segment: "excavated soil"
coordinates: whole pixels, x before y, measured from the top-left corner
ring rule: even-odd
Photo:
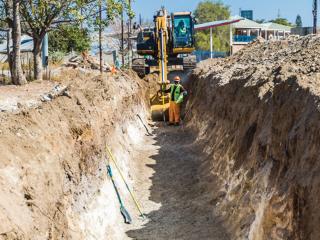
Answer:
[[[232,239],[296,239],[320,239],[320,177],[319,173],[320,113],[320,86],[319,82],[320,70],[320,37],[309,36],[303,38],[272,42],[256,42],[234,56],[225,60],[215,60],[203,62],[193,75],[193,92],[187,108],[190,112],[187,116],[188,126],[196,132],[198,142],[203,144],[203,150],[208,156],[203,163],[200,177],[204,180],[214,176],[219,180],[212,184],[207,181],[205,192],[211,192],[216,195],[212,200],[213,204],[212,210],[228,222],[228,228]]]
[[[148,91],[158,89],[153,82],[157,75],[149,76],[143,81],[131,73],[99,77],[74,71],[75,76],[60,83],[67,88],[67,94],[61,94],[32,108],[22,107],[13,113],[3,112],[0,116],[0,239],[142,239],[149,240],[172,239],[191,240],[195,239],[304,240],[320,240],[320,174],[319,154],[320,86],[318,82],[320,74],[320,37],[309,36],[303,38],[274,42],[257,41],[230,58],[202,62],[187,81],[189,97],[183,117],[183,125],[179,127],[168,127],[161,123],[149,123]],[[134,220],[131,225],[124,224],[119,209],[119,204],[111,182],[106,173],[106,161],[105,144],[110,146],[130,186],[134,191],[144,210],[146,218],[141,218],[116,170],[114,172],[125,206]]]
[[[102,77],[98,77],[74,71],[72,78],[63,80],[62,84],[68,86],[68,94],[56,98],[38,105],[34,108],[25,107],[14,113],[1,113],[0,118],[0,223],[0,239],[124,239],[124,228],[119,210],[119,205],[112,185],[106,174],[105,149],[105,144],[109,145],[118,159],[119,164],[130,184],[129,172],[133,143],[141,141],[146,131],[141,123],[148,118],[148,110],[146,84],[134,74],[119,74],[115,76],[106,75]],[[117,174],[116,179],[126,201],[129,197]],[[47,91],[46,87],[48,83],[44,82],[44,88],[36,87],[34,94],[37,101],[38,89],[42,89],[39,94]],[[19,96],[23,93],[28,96],[32,89],[23,87],[18,92]],[[69,70],[64,76],[71,75]]]

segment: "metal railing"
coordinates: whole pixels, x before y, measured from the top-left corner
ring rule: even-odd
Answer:
[[[196,50],[198,51],[194,51],[193,53],[196,57],[197,61],[198,62],[211,58],[211,53],[210,51],[206,51]],[[228,56],[228,53],[226,52],[212,52],[212,58],[223,58]]]
[[[252,42],[255,38],[256,40],[257,36],[253,36],[241,35],[235,35],[234,38],[234,42],[247,42],[245,43]]]

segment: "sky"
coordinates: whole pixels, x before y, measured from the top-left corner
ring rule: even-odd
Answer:
[[[269,20],[277,18],[279,10],[280,12],[280,16],[289,20],[289,21],[294,23],[297,15],[300,14],[303,22],[303,26],[312,26],[312,18],[313,20],[312,11],[312,0],[222,0],[223,3],[230,6],[231,14],[234,15],[239,15],[239,9],[246,10],[253,10],[254,15],[254,19],[262,19]],[[133,7],[137,17],[140,13],[143,19],[152,19],[155,12],[163,6],[170,12],[181,11],[194,11],[196,7],[200,0],[134,0]]]

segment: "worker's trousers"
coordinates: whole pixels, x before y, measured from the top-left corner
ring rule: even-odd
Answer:
[[[179,123],[180,121],[180,104],[175,103],[174,101],[170,101],[169,114],[169,122],[172,123]]]

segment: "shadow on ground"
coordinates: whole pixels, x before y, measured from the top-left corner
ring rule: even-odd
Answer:
[[[213,200],[214,196],[207,191],[209,184],[214,189],[214,179],[201,179],[198,172],[201,163],[205,157],[200,151],[200,147],[194,144],[195,139],[193,134],[181,127],[160,127],[156,132],[156,145],[160,146],[159,153],[150,157],[156,161],[155,165],[146,165],[156,171],[151,179],[152,183],[151,191],[149,200],[161,204],[160,210],[150,212],[147,216],[150,221],[144,225],[141,229],[127,231],[128,237],[135,239],[200,239],[215,239],[224,240],[229,238],[226,230],[221,219],[214,214]]]

